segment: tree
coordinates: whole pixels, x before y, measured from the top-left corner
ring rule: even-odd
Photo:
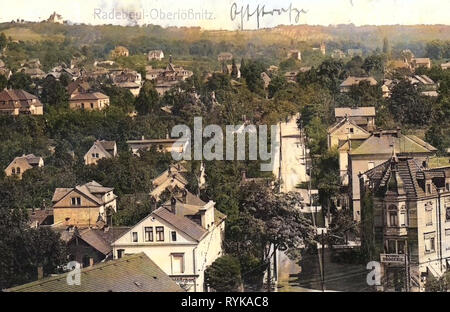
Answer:
[[[304,217],[300,211],[301,199],[298,193],[279,194],[273,189],[264,184],[252,182],[246,185],[242,190],[240,204],[239,218],[233,225],[229,225],[228,247],[232,254],[240,259],[242,267],[246,273],[250,271],[261,277],[264,270],[268,269],[275,250],[283,250],[292,258],[300,256],[300,251],[313,242],[314,231],[310,220]],[[248,267],[249,262],[252,266]]]
[[[64,242],[60,241],[60,235],[49,228],[44,228],[32,229],[27,224],[27,217],[25,212],[17,209],[11,210],[4,207],[0,207],[0,234],[2,238],[0,241],[0,247],[2,251],[2,256],[0,259],[0,289],[7,288],[26,283],[36,280],[38,267],[42,267],[44,276],[58,272],[59,267],[67,262],[67,255]]]
[[[403,80],[393,87],[391,97],[389,103],[389,108],[395,119],[399,121],[403,124],[421,126],[428,124],[431,118],[432,106],[430,99],[420,94],[416,87],[407,80]]]
[[[250,60],[245,62],[243,66],[241,62],[241,75],[245,80],[247,84],[249,90],[256,93],[261,95],[264,94],[264,83],[261,77],[261,73],[266,69],[263,63],[257,60]]]
[[[0,52],[6,47],[7,43],[7,39],[6,35],[2,32],[1,34],[0,32]]]
[[[22,72],[17,72],[13,74],[12,74],[8,82],[8,87],[12,89],[21,89],[30,92],[32,91],[32,81],[31,77]]]
[[[67,108],[68,104],[69,97],[66,88],[59,81],[51,77],[47,77],[44,81],[42,85],[42,89],[41,100],[46,104],[48,104],[56,108]]]
[[[8,83],[8,80],[5,76],[1,75],[0,76],[0,90],[2,90],[6,88]]]
[[[238,74],[239,72],[235,62],[235,60],[233,57],[232,62],[232,67],[231,76],[233,79],[237,79],[238,78]]]
[[[225,255],[215,260],[205,271],[205,280],[208,286],[219,292],[231,292],[240,290],[241,280],[241,268],[238,259],[229,255]]]
[[[150,81],[146,81],[143,86],[135,102],[135,107],[137,111],[140,115],[144,115],[152,113],[156,113],[159,108],[159,97],[158,93]]]
[[[268,94],[269,98],[272,98],[275,94],[277,92],[287,87],[288,85],[287,81],[285,77],[281,75],[276,75],[278,76],[273,77],[270,82],[268,88]]]

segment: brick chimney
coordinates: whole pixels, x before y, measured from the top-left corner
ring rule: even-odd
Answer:
[[[42,280],[44,276],[43,267],[44,266],[38,266],[37,271],[37,278],[38,280]]]

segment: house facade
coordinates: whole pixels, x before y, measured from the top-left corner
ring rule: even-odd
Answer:
[[[419,162],[424,161],[429,157],[435,155],[437,149],[413,135],[406,135],[402,134],[400,129],[395,130],[376,131],[367,139],[356,148],[348,151],[348,160],[349,196],[353,212],[354,221],[361,221],[361,201],[359,180],[358,175],[376,167],[388,160],[394,154],[401,156],[407,155],[416,158]]]
[[[178,163],[179,164],[170,165],[168,169],[161,174],[152,181],[153,190],[150,193],[151,196],[157,200],[159,200],[159,196],[166,190],[172,190],[176,188],[184,189],[188,183],[187,178],[186,180],[185,173],[188,171],[182,165]]]
[[[117,155],[117,145],[115,141],[108,141],[102,140],[100,141],[98,140],[94,142],[92,146],[89,150],[84,156],[84,160],[86,165],[97,164],[98,160],[105,158],[109,158],[116,157]]]
[[[69,99],[69,105],[70,109],[75,110],[80,110],[78,109],[89,111],[106,109],[110,104],[110,98],[106,95],[100,92],[88,92],[86,93],[80,93],[72,94]]]
[[[363,223],[367,231],[373,233],[373,243],[362,241],[375,251],[374,260],[381,262],[381,281],[380,290],[389,291],[424,291],[426,281],[431,277],[439,277],[450,268],[450,166],[434,168],[430,166],[430,162],[422,162],[410,157],[395,156],[361,175],[360,179],[361,191],[368,198],[363,207],[363,214],[367,210],[367,222]]]
[[[179,195],[175,195],[164,205],[153,212],[112,244],[115,258],[120,258],[126,255],[144,252],[152,260],[168,275],[184,289],[190,292],[201,292],[206,290],[204,275],[205,269],[223,254],[222,243],[224,238],[225,222],[226,216],[214,208],[215,203],[211,201],[207,203],[186,191]]]
[[[43,167],[44,165],[44,161],[42,157],[38,157],[33,154],[29,154],[27,155],[22,155],[24,156],[14,158],[14,160],[8,165],[4,171],[5,171],[6,176],[16,176],[20,179],[21,179],[24,172],[30,169],[37,167]]]
[[[117,211],[116,204],[116,200],[117,196],[113,193],[114,188],[105,187],[94,181],[82,185],[78,185],[73,188],[56,188],[52,199],[54,215],[54,221],[55,225],[86,227],[90,227],[101,221],[111,225],[111,218],[113,213]]]
[[[4,90],[0,92],[0,114],[12,115],[16,116],[20,114],[43,115],[43,105],[37,97],[23,90]]]
[[[156,60],[160,61],[164,58],[164,54],[162,50],[153,50],[148,52],[148,59],[149,61]]]
[[[369,132],[370,132],[376,129],[375,120],[376,114],[375,107],[358,107],[356,108],[343,107],[339,108],[335,108],[335,118],[337,123],[345,119],[347,119],[354,124],[355,124]]]

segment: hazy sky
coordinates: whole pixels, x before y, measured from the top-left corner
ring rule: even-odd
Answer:
[[[260,28],[271,27],[281,24],[298,24],[325,25],[347,23],[352,23],[356,25],[409,24],[450,24],[450,0],[275,0],[249,0],[245,1],[223,0],[75,0],[13,0],[0,0],[0,22],[7,22],[18,18],[34,21],[40,21],[47,18],[54,11],[62,15],[64,19],[77,23],[100,24],[118,24],[123,25],[134,23],[123,16],[110,18],[118,12],[124,12],[137,14],[133,21],[139,24],[156,24],[164,26],[198,26],[209,29],[236,29],[242,25],[240,11],[242,6],[249,6],[251,14],[259,6],[265,5],[265,13],[277,9],[287,9],[291,6],[291,21],[289,17],[289,11],[278,16],[265,15],[260,17]],[[244,29],[256,29],[256,14],[248,19],[244,14]],[[295,17],[302,9],[307,13],[300,13],[297,23]],[[231,17],[231,11],[236,12],[234,21]]]

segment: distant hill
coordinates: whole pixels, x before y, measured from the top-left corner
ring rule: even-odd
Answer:
[[[49,23],[28,23],[22,24],[4,23],[0,25],[0,30],[17,40],[40,40],[47,37],[53,38],[57,34],[59,38],[70,37],[84,44],[110,40],[124,42],[133,40],[142,36],[187,41],[210,40],[216,42],[226,41],[238,45],[244,42],[251,42],[255,44],[269,45],[274,44],[289,44],[299,42],[319,43],[323,41],[339,41],[358,42],[368,48],[373,49],[380,46],[384,37],[388,38],[392,45],[411,42],[428,41],[437,39],[444,40],[450,40],[450,25],[420,25],[406,26],[402,25],[384,26],[359,26],[349,25],[327,26],[311,26],[307,25],[289,26],[280,26],[273,28],[255,30],[233,31],[219,30],[221,31],[203,30],[198,27],[175,27],[163,28],[159,26],[152,25],[140,27],[130,27],[106,25],[99,26],[83,25],[61,25]]]

